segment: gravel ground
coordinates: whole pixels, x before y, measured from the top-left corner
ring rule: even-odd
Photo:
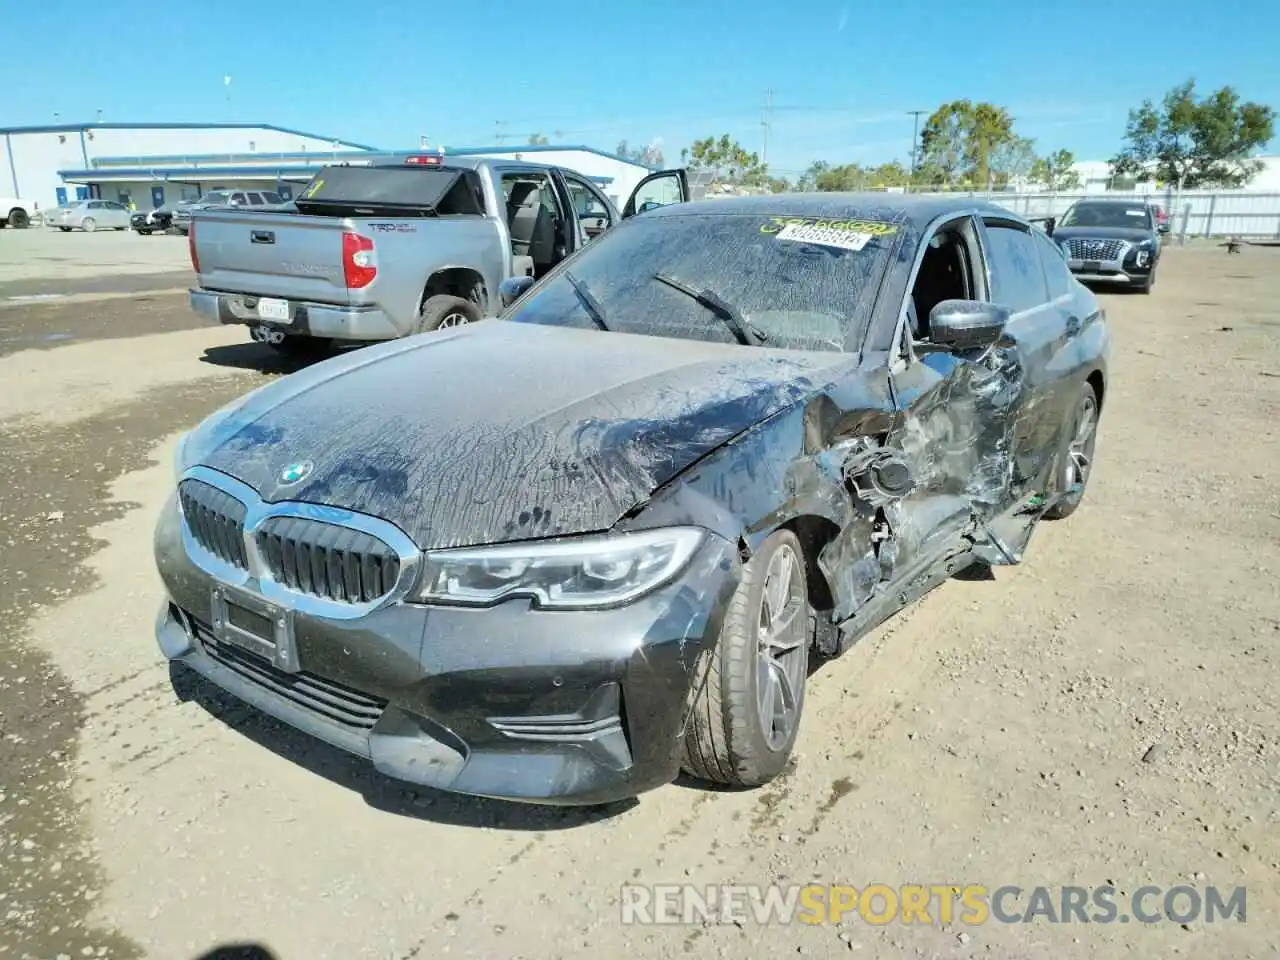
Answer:
[[[1106,294],[1116,346],[1095,474],[1086,505],[1071,520],[1041,526],[1025,563],[986,580],[951,581],[813,676],[795,769],[759,792],[715,792],[679,782],[627,805],[587,812],[527,808],[409,789],[290,732],[162,664],[151,631],[160,594],[149,551],[157,508],[171,488],[171,445],[177,431],[281,369],[237,330],[200,328],[179,298],[109,289],[80,315],[67,304],[31,302],[0,309],[0,337],[27,337],[0,365],[0,825],[0,958],[193,958],[219,943],[260,943],[282,959],[349,958],[807,955],[873,957],[1276,957],[1280,948],[1280,381],[1280,251],[1251,248],[1238,257],[1210,247],[1168,251],[1152,296]],[[618,906],[621,884],[810,882],[1117,886],[1120,900],[1143,884],[1248,887],[1247,923],[915,925],[622,925]],[[51,344],[40,336],[71,330],[75,337]]]

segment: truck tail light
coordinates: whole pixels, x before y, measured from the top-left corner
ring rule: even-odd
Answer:
[[[371,238],[352,232],[344,232],[342,236],[344,274],[347,289],[360,289],[368,286],[376,278],[377,270],[374,254],[374,244]]]
[[[196,227],[194,217],[189,225],[188,234],[188,240],[189,256],[195,273],[199,274],[200,270],[198,257],[196,247]]]
[[[443,162],[442,156],[437,155],[417,155],[407,157],[404,162],[408,165],[433,166],[441,166]]]

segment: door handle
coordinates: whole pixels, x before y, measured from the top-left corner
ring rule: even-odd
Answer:
[[[274,244],[275,240],[274,231],[257,230],[251,231],[251,242],[257,244]]]

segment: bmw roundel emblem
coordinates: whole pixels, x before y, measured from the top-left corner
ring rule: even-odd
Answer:
[[[314,468],[314,464],[309,460],[288,465],[281,472],[279,476],[279,484],[287,486],[298,484],[308,477]]]

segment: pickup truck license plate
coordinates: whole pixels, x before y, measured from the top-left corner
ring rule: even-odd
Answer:
[[[269,298],[263,298],[258,301],[258,313],[260,318],[265,319],[286,322],[290,321],[289,302],[284,300]]]

